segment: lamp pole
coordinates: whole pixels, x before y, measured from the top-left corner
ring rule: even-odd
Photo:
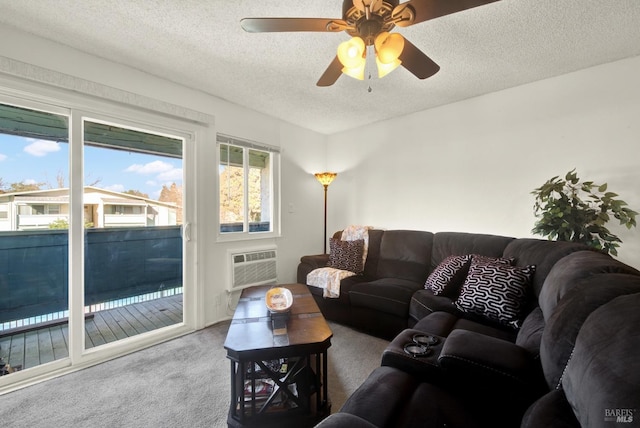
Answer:
[[[317,180],[321,183],[324,189],[324,227],[323,254],[327,254],[327,193],[328,187],[337,175],[337,173],[327,172],[322,173],[316,173],[315,176]]]

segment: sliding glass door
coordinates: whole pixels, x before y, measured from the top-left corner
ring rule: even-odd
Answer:
[[[181,228],[183,221],[183,167],[182,163],[183,139],[146,130],[135,129],[110,122],[85,119],[83,123],[84,183],[83,199],[84,259],[85,348],[91,348],[183,322],[183,262]]]
[[[194,180],[193,168],[186,174],[193,149],[195,131],[187,126],[178,130],[162,122],[180,127],[183,123],[123,109],[118,118],[0,94],[0,388],[12,383],[11,378],[21,381],[77,364],[100,361],[192,330],[195,318],[195,290],[194,269],[185,269],[194,258],[195,242],[190,242],[188,219],[193,211],[188,209],[187,176]],[[184,295],[192,296],[186,305]]]
[[[25,102],[17,106],[4,101],[0,106],[0,375],[7,375],[68,357],[68,292],[69,288],[68,261],[68,226],[69,202],[67,190],[69,165],[69,118],[66,110]]]

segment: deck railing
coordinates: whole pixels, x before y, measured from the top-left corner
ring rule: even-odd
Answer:
[[[84,262],[85,282],[85,305],[89,306],[182,286],[182,241],[179,226],[94,229],[86,229]],[[0,232],[0,324],[11,321],[66,311],[68,307],[68,230],[42,230],[40,231]]]

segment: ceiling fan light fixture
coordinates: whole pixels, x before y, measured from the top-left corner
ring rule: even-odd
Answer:
[[[366,61],[365,51],[366,47],[363,39],[359,37],[352,37],[351,39],[342,43],[338,46],[337,55],[340,62],[343,66],[342,73],[359,80],[364,80]]]
[[[338,58],[344,67],[349,68],[358,67],[364,59],[365,49],[365,44],[362,38],[358,37],[354,37],[349,40],[342,43],[338,46],[337,53]]]
[[[366,64],[365,58],[362,58],[360,63],[358,65],[351,67],[343,67],[342,73],[358,80],[364,80]]]
[[[402,64],[402,61],[398,59],[390,63],[384,63],[380,61],[378,57],[376,57],[376,61],[378,73],[378,78],[382,78],[393,71],[394,70]]]
[[[381,32],[380,34],[376,36],[374,44],[377,58],[380,62],[387,64],[396,63],[404,48],[404,37],[398,33]]]

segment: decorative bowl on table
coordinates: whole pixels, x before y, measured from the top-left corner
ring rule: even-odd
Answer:
[[[286,288],[282,287],[275,287],[268,290],[265,297],[265,302],[267,307],[270,312],[275,313],[283,313],[289,311],[293,303],[293,296],[290,290]]]

